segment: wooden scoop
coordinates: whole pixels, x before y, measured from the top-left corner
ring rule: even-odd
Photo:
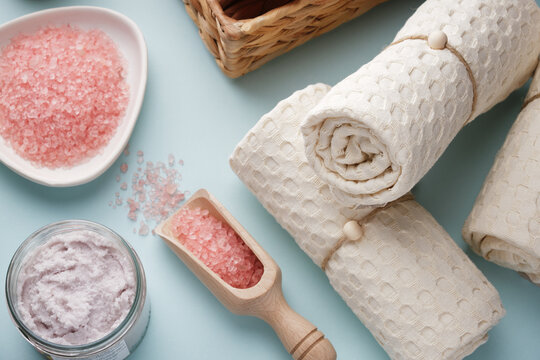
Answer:
[[[235,314],[255,316],[264,320],[274,329],[287,351],[297,360],[334,360],[337,356],[333,346],[315,326],[290,308],[283,296],[281,283],[282,279],[280,269],[275,262],[228,211],[206,190],[200,189],[183,206],[191,209],[198,208],[208,210],[209,214],[229,225],[240,237],[259,259],[264,267],[264,272],[259,282],[251,288],[243,289],[234,288],[224,281],[197,258],[173,236],[170,226],[171,217],[160,224],[155,231],[187,266],[224,306]]]

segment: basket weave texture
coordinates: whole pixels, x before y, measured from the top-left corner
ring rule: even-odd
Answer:
[[[346,22],[364,13],[385,0],[296,0],[279,7],[273,9],[253,18],[238,20],[227,16],[219,0],[183,0],[188,13],[198,27],[200,35],[209,50],[216,59],[217,63],[226,75],[233,78],[238,77],[257,68],[274,58],[296,47],[317,36],[329,31]]]

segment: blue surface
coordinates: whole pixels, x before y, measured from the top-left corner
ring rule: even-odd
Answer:
[[[306,44],[237,80],[230,80],[222,74],[199,38],[197,29],[187,15],[180,0],[66,1],[40,0],[2,0],[0,7],[0,23],[31,12],[51,7],[81,4],[109,7],[124,13],[138,23],[146,38],[149,51],[149,80],[144,106],[131,140],[131,151],[144,150],[147,160],[166,161],[169,153],[185,160],[182,188],[192,192],[204,186],[218,197],[282,267],[284,292],[291,306],[319,327],[334,344],[340,359],[388,359],[387,355],[332,288],[324,275],[297,246],[292,239],[262,207],[230,170],[227,159],[237,143],[262,115],[294,91],[314,82],[334,84],[374,57],[392,38],[421,0],[394,0],[380,6],[368,14]],[[124,236],[133,244],[145,265],[152,304],[152,316],[146,337],[130,359],[291,359],[270,327],[258,319],[235,316],[222,306],[159,239],[152,236],[140,237],[132,233],[134,225],[126,216],[127,209],[114,209],[108,206],[119,186],[114,177],[120,174],[118,161],[110,170],[90,184],[68,189],[53,189],[30,183],[0,164],[0,227],[5,232],[0,244],[0,273],[3,283],[8,264],[17,247],[31,232],[48,223],[69,218],[89,219],[109,226]],[[520,108],[526,89],[520,89],[504,102],[466,127],[458,136],[436,165],[415,189],[418,201],[430,211],[462,248],[467,249],[461,238],[461,228],[496,154]],[[480,347],[469,359],[512,360],[540,360],[540,290],[514,273],[486,261],[466,250],[472,259],[499,291],[507,311],[506,317],[491,331],[488,343]],[[23,339],[12,324],[5,306],[0,306],[0,359],[40,359],[39,355]],[[127,162],[133,170],[136,166],[133,154]]]

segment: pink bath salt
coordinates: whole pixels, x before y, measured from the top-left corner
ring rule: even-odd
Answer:
[[[134,152],[137,156],[137,162],[141,163],[140,167],[133,168],[131,176],[131,181],[122,181],[120,185],[120,190],[127,191],[129,187],[131,191],[130,197],[123,202],[124,207],[128,209],[128,218],[133,221],[138,221],[140,216],[140,220],[145,221],[147,225],[152,223],[156,224],[167,218],[178,208],[180,203],[186,199],[186,193],[180,188],[180,182],[182,177],[176,165],[175,155],[169,154],[167,158],[167,162],[159,161],[148,161],[144,163],[144,153],[140,150]],[[122,180],[126,176],[127,172],[122,171],[123,162],[120,166]],[[115,204],[120,195],[116,195]],[[148,225],[149,229],[153,226]]]
[[[140,222],[140,227],[138,233],[139,235],[143,236],[147,236],[149,232],[149,228],[147,224],[143,221]]]
[[[128,198],[127,200],[128,208],[129,206],[128,218],[134,221],[138,220],[137,219],[137,215],[140,206],[138,202],[131,198]]]
[[[126,163],[122,163],[122,166],[121,164],[120,169],[122,173],[126,173],[128,169],[128,165]]]
[[[258,283],[264,271],[263,265],[252,251],[229,225],[217,219],[207,211],[199,208],[191,209],[184,208],[177,212],[172,218],[171,222],[173,235],[194,255],[232,287],[243,289],[252,287]]]
[[[146,202],[146,194],[143,192],[142,192],[138,194],[138,200],[141,204],[142,203]]]
[[[173,195],[176,191],[176,184],[172,183],[168,184],[167,184],[165,189],[166,191],[169,195]]]
[[[174,210],[178,208],[179,203],[185,199],[184,194],[178,190],[178,183],[180,180],[180,175],[176,169],[167,167],[163,162],[156,162],[156,164],[148,160],[144,169],[142,169],[141,174],[134,174],[132,182],[132,187],[136,196],[140,203],[143,214],[146,219],[158,222],[169,216]]]
[[[0,134],[20,156],[38,165],[51,168],[68,167],[78,164],[97,154],[110,141],[123,117],[129,100],[129,89],[125,77],[125,63],[116,45],[105,33],[99,30],[85,31],[69,25],[56,27],[45,27],[32,34],[21,34],[14,37],[11,42],[0,50]]]

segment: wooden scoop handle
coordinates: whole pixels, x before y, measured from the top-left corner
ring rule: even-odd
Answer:
[[[335,350],[329,340],[325,338],[323,333],[321,332],[310,322],[290,308],[280,290],[274,297],[272,311],[257,315],[271,325],[286,349],[292,356],[296,360],[335,360],[337,357]]]

